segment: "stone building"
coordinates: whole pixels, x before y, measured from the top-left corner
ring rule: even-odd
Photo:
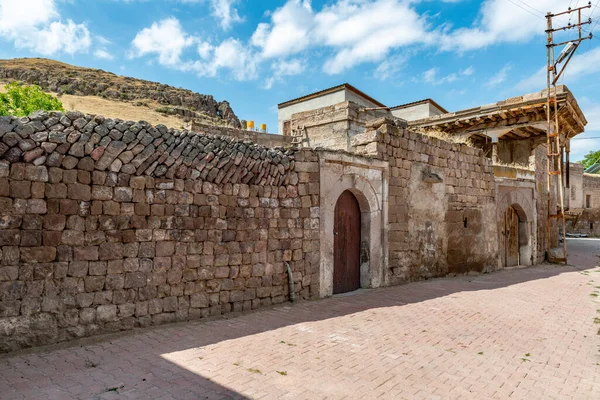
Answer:
[[[289,116],[289,135],[268,135],[234,129],[196,125],[193,132],[76,113],[35,113],[25,118],[0,117],[0,352],[103,333],[247,310],[297,299],[317,298],[360,288],[372,288],[449,275],[488,272],[508,266],[541,262],[546,252],[545,219],[547,203],[540,182],[544,182],[545,154],[538,125],[543,92],[471,111],[436,114],[409,123],[370,98],[365,104],[346,99],[315,109],[308,108]],[[571,136],[583,131],[584,117],[565,87],[560,114]],[[455,138],[475,137],[473,147]]]
[[[582,234],[599,237],[600,235],[600,174],[595,174],[585,173],[583,165],[578,163],[571,163],[569,170],[569,179],[565,183],[565,189],[568,199],[568,214],[570,218],[567,223],[567,233]]]

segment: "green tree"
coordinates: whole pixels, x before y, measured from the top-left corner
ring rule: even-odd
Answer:
[[[600,150],[595,150],[597,151],[591,151],[586,155],[585,155],[583,161],[582,159],[582,163],[586,169],[587,168],[598,162],[600,162]]]
[[[0,116],[26,116],[37,110],[56,111],[64,111],[61,101],[57,98],[42,91],[40,87],[36,85],[30,86],[21,84],[17,82],[13,82],[5,85],[6,93],[0,93]]]

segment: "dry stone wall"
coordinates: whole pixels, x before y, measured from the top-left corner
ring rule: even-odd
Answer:
[[[98,334],[249,309],[285,301],[289,294],[286,262],[291,265],[297,298],[307,298],[318,293],[319,239],[319,201],[317,176],[303,173],[319,161],[311,151],[292,151],[264,147],[226,137],[182,132],[148,125],[70,113],[37,113],[23,119],[0,117],[0,352]]]
[[[491,163],[479,149],[447,142],[407,130],[402,123],[383,118],[368,123],[366,132],[352,138],[351,143],[356,153],[389,161],[390,168],[388,206],[389,236],[389,269],[386,284],[396,284],[404,282],[441,276],[494,270],[498,268],[495,193],[495,185]]]

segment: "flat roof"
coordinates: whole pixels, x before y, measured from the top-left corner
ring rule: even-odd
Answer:
[[[426,98],[428,99],[425,99],[409,103],[403,104],[390,108],[390,110],[394,110],[407,108],[418,105],[428,103],[432,104],[437,108],[444,113],[448,113],[448,111],[432,99],[430,98]]]
[[[343,90],[349,90],[371,102],[381,107],[386,107],[384,104],[376,100],[370,96],[356,88],[348,83],[345,83],[316,92],[294,99],[278,104],[278,109],[282,108],[308,100],[320,97],[324,95],[337,92]]]

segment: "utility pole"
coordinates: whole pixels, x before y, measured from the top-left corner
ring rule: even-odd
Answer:
[[[566,146],[567,152],[567,172],[568,168],[570,144],[568,136],[561,132],[559,124],[558,113],[557,91],[556,84],[581,42],[592,37],[592,32],[587,36],[582,36],[582,26],[591,23],[591,17],[586,21],[582,21],[581,10],[592,7],[591,0],[587,5],[554,14],[550,12],[546,13],[547,25],[547,50],[548,56],[547,79],[547,102],[546,106],[547,126],[547,193],[548,197],[547,258],[549,262],[557,263],[562,262],[567,263],[566,231],[564,197],[563,156]],[[563,243],[562,256],[552,251],[552,221],[557,219],[562,223]],[[556,28],[553,27],[553,18],[562,15],[569,15],[576,12],[578,19],[578,23]],[[554,33],[560,31],[566,31],[571,29],[578,29],[578,38],[554,44]],[[555,182],[558,188],[558,202],[561,210],[552,209],[551,194],[555,188]],[[559,46],[565,46],[556,59],[554,49]],[[553,106],[553,116],[551,111]]]

